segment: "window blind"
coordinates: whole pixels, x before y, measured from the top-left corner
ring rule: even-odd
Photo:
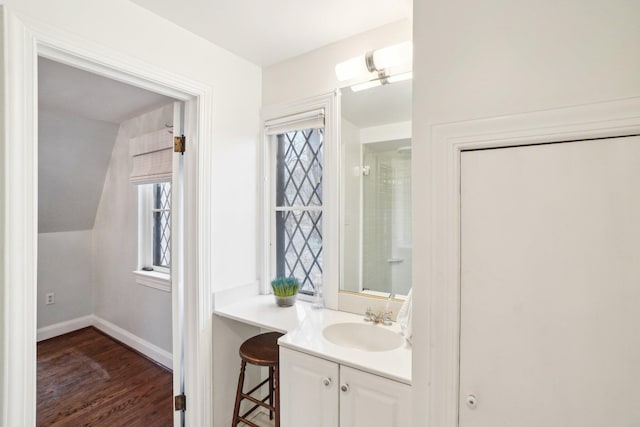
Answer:
[[[305,129],[320,128],[324,127],[324,109],[319,109],[275,119],[269,120],[265,122],[265,135],[273,135],[285,133],[291,131]]]
[[[130,154],[132,157],[132,169],[130,177],[130,181],[135,184],[143,184],[171,180],[172,170],[173,135],[166,129],[162,129],[136,137],[130,139]]]

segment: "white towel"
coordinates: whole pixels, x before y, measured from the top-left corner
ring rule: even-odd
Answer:
[[[412,289],[410,289],[406,299],[397,315],[397,321],[400,325],[403,334],[408,343],[412,345]]]

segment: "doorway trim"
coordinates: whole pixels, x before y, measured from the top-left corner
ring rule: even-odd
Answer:
[[[445,427],[458,427],[459,390],[460,326],[460,161],[462,151],[624,136],[640,134],[640,97],[470,121],[436,125],[431,128],[428,142],[419,149],[419,161],[425,168],[415,168],[414,182],[426,182],[425,186],[414,189],[414,200],[421,198],[425,201],[414,207],[414,218],[424,218],[424,221],[414,223],[414,250],[424,255],[426,262],[414,264],[414,304],[422,308],[413,312],[414,332],[413,357],[413,426],[426,425]]]
[[[0,412],[0,424],[7,426],[34,426],[36,419],[36,332],[37,248],[37,57],[41,56],[183,101],[185,105],[187,148],[184,157],[184,306],[191,308],[184,311],[185,374],[185,392],[189,399],[189,410],[185,412],[186,424],[191,426],[212,425],[212,341],[210,263],[204,261],[209,259],[210,252],[209,239],[199,238],[210,235],[211,225],[207,214],[211,199],[202,183],[211,182],[211,169],[203,166],[211,163],[212,148],[209,142],[212,138],[213,93],[210,87],[52,28],[41,23],[22,20],[2,6],[4,53],[2,58],[4,78],[4,124],[0,153],[4,168],[0,192],[0,204],[4,208],[0,215],[0,237],[4,242],[4,251],[0,252],[1,302],[4,319],[0,337],[2,366]]]

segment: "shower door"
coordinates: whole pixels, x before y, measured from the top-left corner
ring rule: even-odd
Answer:
[[[371,289],[382,292],[406,295],[411,287],[411,263],[412,259],[411,236],[411,154],[410,141],[394,141],[390,142],[364,144],[363,149],[363,201],[362,218],[363,290]]]

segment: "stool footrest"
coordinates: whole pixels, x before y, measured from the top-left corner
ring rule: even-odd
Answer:
[[[243,393],[241,393],[242,398],[249,400],[258,405],[270,410],[271,411],[275,411],[275,407],[253,397],[247,394]]]
[[[258,404],[255,404],[254,406],[241,416],[245,418],[253,412],[258,408],[262,406]],[[262,399],[262,402],[264,402],[269,399],[270,396],[268,395]]]
[[[247,394],[251,394],[267,383],[269,380],[269,378],[266,378],[266,379],[256,386],[246,393]]]
[[[260,426],[248,420],[243,417],[238,417],[238,421],[240,422],[240,421],[250,426],[251,427],[260,427]]]

